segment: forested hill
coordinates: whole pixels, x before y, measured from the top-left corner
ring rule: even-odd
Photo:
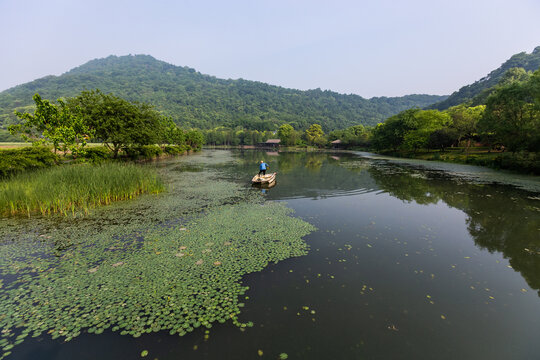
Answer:
[[[59,76],[49,76],[0,92],[0,120],[5,128],[7,122],[13,121],[12,113],[15,108],[31,105],[33,95],[38,92],[43,98],[52,99],[74,96],[84,90],[99,89],[104,92],[110,92],[131,101],[143,101],[154,105],[181,125],[187,127],[211,128],[222,125],[230,127],[239,126],[249,129],[272,130],[282,123],[290,123],[298,129],[303,129],[314,123],[320,123],[326,131],[359,124],[373,125],[400,111],[414,107],[425,107],[446,97],[427,95],[411,95],[400,97],[383,97],[366,99],[356,95],[346,95],[318,89],[305,91],[290,89],[255,81],[222,79],[202,74],[191,68],[175,66],[146,55],[114,56],[93,60]]]
[[[514,68],[522,68],[526,71],[534,71],[540,69],[540,45],[530,54],[523,52],[514,55],[495,70],[491,72],[485,77],[469,85],[464,86],[444,100],[427,107],[433,109],[444,110],[450,107],[469,102],[473,105],[478,105],[483,103],[492,89],[501,82],[508,71]]]

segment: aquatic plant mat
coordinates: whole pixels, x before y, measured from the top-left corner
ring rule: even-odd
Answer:
[[[28,337],[50,336],[68,341],[84,332],[100,334],[106,329],[137,337],[144,333],[162,331],[181,336],[201,326],[211,327],[213,323],[230,321],[241,327],[252,326],[237,319],[242,305],[238,297],[248,289],[241,282],[245,274],[261,270],[270,263],[305,254],[309,246],[301,239],[314,229],[310,224],[290,216],[291,210],[279,203],[266,202],[246,185],[225,180],[215,167],[234,161],[226,152],[205,152],[201,154],[179,159],[171,159],[157,164],[168,187],[168,192],[157,195],[145,195],[134,201],[117,203],[97,209],[85,218],[62,217],[23,219],[0,219],[0,318],[2,358],[10,354],[13,347]],[[184,167],[202,169],[198,172],[182,171]]]

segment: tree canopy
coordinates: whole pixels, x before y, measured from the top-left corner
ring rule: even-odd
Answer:
[[[36,145],[52,143],[54,150],[61,149],[65,153],[70,150],[74,156],[84,151],[84,147],[94,132],[82,118],[76,115],[77,110],[68,106],[62,99],[58,99],[57,104],[41,98],[39,94],[35,94],[33,98],[36,108],[33,114],[29,113],[14,112],[23,121],[19,124],[10,126],[9,131],[13,134],[19,134],[26,140],[31,142]]]
[[[113,151],[115,158],[121,148],[134,144],[145,145],[161,143],[165,138],[165,131],[168,125],[166,118],[158,112],[150,105],[143,103],[133,103],[111,94],[105,94],[98,90],[84,91],[76,97],[69,99],[68,104],[89,127],[94,130],[96,138],[102,142]]]
[[[520,82],[517,81],[500,88],[488,98],[485,114],[480,123],[480,128],[486,133],[490,135],[490,140],[505,146],[512,151],[524,150],[535,151],[540,151],[540,69],[534,73],[534,74],[528,81]]]
[[[157,111],[151,105],[144,103],[131,102],[112,94],[106,94],[98,90],[80,92],[75,98],[58,99],[56,104],[43,98],[38,93],[33,96],[36,106],[34,113],[24,112],[15,112],[22,122],[8,127],[13,134],[20,134],[26,139],[36,144],[50,143],[54,145],[55,150],[59,148],[65,152],[70,151],[75,156],[83,151],[88,139],[104,143],[113,153],[116,158],[120,150],[127,150],[131,148],[157,144],[165,144],[186,145],[195,149],[200,148],[204,142],[203,134],[199,131],[194,129],[186,131],[179,128],[174,122]]]
[[[376,149],[409,150],[415,150],[419,148],[434,148],[443,149],[448,146],[461,144],[467,148],[471,146],[471,141],[481,141],[486,145],[512,151],[527,151],[536,152],[540,151],[540,69],[533,74],[527,74],[522,71],[514,71],[508,74],[504,81],[496,86],[486,100],[486,105],[470,106],[466,104],[461,104],[450,108],[444,111],[432,110],[409,109],[391,117],[374,128],[372,135],[372,144]]]

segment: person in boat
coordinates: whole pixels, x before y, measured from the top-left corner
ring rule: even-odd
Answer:
[[[259,171],[258,175],[260,175],[262,174],[263,176],[266,175],[266,171],[269,166],[262,160],[261,159],[259,166]]]

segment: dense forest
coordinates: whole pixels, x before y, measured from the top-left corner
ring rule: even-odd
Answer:
[[[370,146],[379,151],[391,151],[398,156],[416,157],[417,152],[432,149],[440,150],[431,159],[442,160],[454,160],[461,157],[442,155],[447,148],[462,149],[463,161],[480,165],[512,169],[524,172],[540,174],[540,69],[531,74],[522,69],[512,68],[503,76],[503,80],[494,87],[483,105],[472,106],[467,102],[442,111],[432,109],[428,110],[410,109],[388,118],[385,122],[377,125],[370,133]],[[470,155],[469,149],[475,147],[475,154]]]
[[[276,130],[281,124],[288,123],[299,129],[305,129],[312,123],[320,123],[325,132],[358,124],[374,125],[399,112],[412,107],[425,107],[446,97],[427,95],[411,95],[400,97],[382,97],[366,99],[356,95],[348,95],[317,89],[305,91],[284,88],[259,82],[243,80],[226,80],[202,74],[191,68],[175,66],[146,55],[111,57],[93,60],[60,76],[49,76],[0,92],[0,129],[16,121],[13,110],[26,111],[32,104],[32,97],[36,92],[48,100],[75,96],[84,90],[100,89],[103,93],[112,93],[127,100],[150,103],[182,127],[208,129],[220,126],[232,128],[239,127],[251,130]]]
[[[501,83],[507,81],[509,77],[516,76],[520,74],[512,74],[509,70],[517,68],[522,68],[525,72],[534,71],[540,68],[540,46],[535,48],[531,54],[524,52],[516,54],[506,61],[498,68],[489,73],[488,75],[472,84],[467,85],[461,88],[445,99],[428,107],[433,109],[444,110],[450,107],[465,103],[474,106],[483,104],[487,101],[487,97],[493,92],[495,87]]]
[[[423,148],[439,148],[443,149],[452,145],[457,145],[464,140],[468,142],[481,142],[485,145],[513,151],[540,151],[540,69],[533,73],[526,72],[523,68],[511,68],[503,75],[500,82],[492,88],[491,92],[483,104],[473,106],[469,103],[460,104],[443,111],[431,110],[410,109],[393,116],[374,128],[372,134],[372,145],[379,150],[386,149],[402,149],[415,150]]]

